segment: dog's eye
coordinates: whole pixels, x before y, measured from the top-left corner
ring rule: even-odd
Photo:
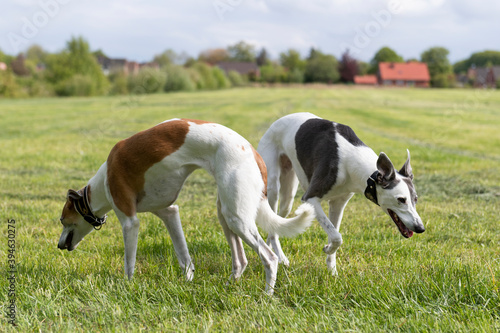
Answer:
[[[407,201],[405,197],[401,197],[397,199],[399,203],[404,204],[406,204],[406,200]]]

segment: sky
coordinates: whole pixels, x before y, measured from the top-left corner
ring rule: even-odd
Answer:
[[[446,47],[450,52],[449,58],[452,63],[468,58],[472,53],[487,50],[500,50],[500,1],[496,0],[218,0],[100,0],[4,0],[0,10],[0,50],[8,54],[15,55],[26,50],[31,44],[37,44],[50,52],[60,52],[72,36],[82,36],[88,41],[92,50],[102,49],[109,57],[140,61],[150,61],[157,54],[169,49],[195,57],[203,50],[226,47],[242,41],[255,45],[257,51],[264,47],[273,59],[278,59],[280,53],[292,48],[307,56],[311,46],[339,58],[347,48],[358,60],[369,61],[380,48],[388,46],[407,59],[414,58],[419,59],[422,52],[434,46]]]

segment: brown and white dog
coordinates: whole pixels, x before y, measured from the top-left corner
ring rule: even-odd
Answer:
[[[255,221],[266,231],[290,237],[304,231],[314,218],[314,208],[308,204],[300,205],[295,218],[284,219],[273,212],[267,201],[267,173],[265,163],[248,141],[232,130],[218,124],[195,120],[181,119],[172,119],[118,142],[111,151],[107,160],[89,181],[87,186],[79,191],[69,190],[61,217],[63,231],[57,247],[71,252],[87,234],[105,222],[105,214],[113,209],[122,225],[125,251],[125,274],[132,279],[136,259],[139,225],[138,212],[152,212],[163,220],[171,237],[179,263],[189,281],[193,277],[194,269],[182,228],[177,205],[173,205],[186,179],[195,169],[202,168],[208,171],[215,179],[218,187],[217,204],[218,217],[232,252],[232,277],[238,279],[245,270],[247,263],[241,238],[260,256],[266,271],[266,291],[272,295],[277,273],[278,258],[260,236]]]

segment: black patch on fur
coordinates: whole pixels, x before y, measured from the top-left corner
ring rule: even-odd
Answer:
[[[391,190],[393,189],[399,184],[400,180],[399,179],[395,179],[389,182],[382,181],[378,180],[377,182],[383,189],[387,190]]]
[[[307,177],[310,185],[302,198],[303,202],[312,197],[320,198],[330,191],[335,184],[337,179],[339,162],[338,145],[336,141],[337,124],[327,120],[321,119],[309,119],[301,125],[295,136],[295,141],[297,156],[299,162]],[[347,132],[344,127],[343,132]]]
[[[354,146],[358,147],[362,146],[366,146],[357,136],[355,133],[349,126],[337,123],[336,126],[336,131],[350,143]]]

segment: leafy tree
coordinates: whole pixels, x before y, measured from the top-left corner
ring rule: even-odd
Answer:
[[[270,62],[269,57],[265,48],[262,48],[258,55],[257,54],[256,61],[257,65],[260,66],[268,65]]]
[[[201,52],[198,57],[198,60],[207,63],[211,65],[215,65],[220,62],[227,61],[229,57],[229,54],[227,50],[222,48],[219,48],[215,49],[209,49]]]
[[[282,66],[283,66],[290,71],[298,70],[303,71],[304,71],[306,66],[306,62],[303,58],[302,60],[300,53],[296,50],[292,49],[290,49],[286,52],[282,52],[280,55],[280,62]]]
[[[25,58],[23,54],[21,52],[16,58],[16,59],[11,62],[11,66],[12,70],[16,75],[21,76],[27,76],[31,73],[30,72],[26,66],[25,62]]]
[[[4,53],[0,50],[0,62],[3,62],[7,64],[8,66],[14,58],[13,56],[8,55]]]
[[[346,50],[342,55],[339,66],[339,71],[340,77],[342,82],[354,82],[354,76],[358,74],[359,72],[359,68],[357,60],[352,57],[349,53],[349,50]]]
[[[451,83],[446,83],[447,80],[450,81],[448,78],[452,72],[452,67],[448,59],[449,52],[446,48],[440,47],[433,47],[423,52],[421,56],[421,61],[427,64],[431,78],[431,85],[437,87],[448,87]]]
[[[230,46],[228,46],[227,50],[229,54],[229,57],[231,61],[245,62],[255,62],[256,57],[255,54],[255,48],[254,46],[243,41],[240,41],[240,42],[234,45]]]
[[[370,68],[370,64],[366,62],[360,61],[358,61],[359,76],[360,75],[364,75],[368,74],[369,68]]]
[[[30,61],[36,64],[44,63],[48,53],[40,46],[36,44],[33,44],[27,49],[26,54],[26,60]]]
[[[305,83],[314,82],[333,83],[338,81],[340,76],[338,70],[338,61],[333,55],[329,55],[323,54],[319,51],[312,49],[314,50],[307,61],[304,75],[304,79]]]
[[[171,64],[176,63],[179,56],[176,52],[171,49],[167,49],[169,50],[166,50],[160,54],[155,55],[153,59],[153,62],[158,64],[160,68],[163,68]]]
[[[317,56],[320,55],[322,55],[322,53],[318,50],[312,47],[310,50],[309,54],[307,58],[307,60],[311,60]]]
[[[91,53],[97,58],[102,57],[107,58],[107,55],[100,49],[98,50],[97,50]]]
[[[106,93],[109,85],[109,83],[95,57],[90,51],[89,43],[81,37],[76,38],[74,36],[67,44],[65,50],[58,54],[52,54],[48,56],[46,60],[47,64],[46,76],[47,80],[56,86],[56,93],[66,94],[65,84],[76,84],[81,83],[86,85],[90,81],[95,87],[91,89],[73,89],[70,91],[89,91],[93,94],[97,95]],[[74,80],[69,80],[76,75],[80,75]]]
[[[403,58],[395,52],[395,51],[388,47],[383,47],[375,54],[373,58],[370,62],[370,68],[368,72],[372,74],[376,74],[378,70],[378,66],[380,62],[404,62]]]
[[[472,66],[481,67],[487,67],[489,63],[491,65],[496,66],[500,65],[500,51],[486,50],[488,51],[479,52],[472,54],[468,59],[460,61],[454,64],[453,68],[455,73],[466,73],[468,69]]]

